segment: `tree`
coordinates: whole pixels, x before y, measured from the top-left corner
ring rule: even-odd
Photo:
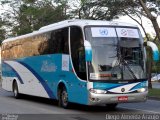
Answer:
[[[142,22],[143,22],[141,18],[142,16],[148,18],[151,22],[153,26],[156,33],[156,35],[160,42],[160,30],[157,20],[158,15],[159,17],[160,11],[160,0],[121,0],[121,6],[117,9],[119,12],[120,13],[125,13],[123,14],[127,15],[134,20],[141,26],[145,33],[146,34],[145,30],[142,24]],[[135,17],[136,16],[141,20],[137,20]],[[115,3],[116,5],[116,2]]]
[[[0,17],[0,45],[5,38],[6,32],[4,28],[3,27],[4,22]]]
[[[75,1],[77,2],[73,3],[74,9],[71,10],[71,13],[74,18],[85,19],[102,20],[111,20],[115,18],[117,18],[118,13],[117,12],[116,7],[120,6],[118,5],[119,2],[116,3],[118,4],[113,4],[115,2],[111,2],[114,0],[105,0],[105,2],[96,0],[77,0]]]
[[[149,21],[151,21],[156,33],[156,35],[160,42],[160,30],[159,26],[157,22],[157,17],[160,13],[160,0],[138,0],[140,5],[141,5],[143,11],[142,12],[143,15],[149,19],[151,20]],[[153,11],[155,15],[156,13],[156,16],[152,14]]]
[[[69,16],[65,15],[64,4],[62,4],[54,5],[53,0],[42,0],[44,1],[36,0],[7,0],[9,1],[3,0],[5,1],[1,1],[2,5],[7,5],[11,7],[4,12],[6,13],[3,13],[4,18],[12,25],[9,26],[11,26],[10,28],[13,35],[14,36],[25,34],[37,30],[41,27],[49,24],[63,20],[68,18]]]

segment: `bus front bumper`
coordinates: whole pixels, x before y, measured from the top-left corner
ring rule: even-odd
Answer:
[[[147,100],[147,96],[148,92],[147,91],[142,93],[137,93],[121,94],[100,94],[90,93],[89,91],[89,101],[88,105],[95,105],[104,104],[119,103],[123,103],[138,102],[145,102]]]

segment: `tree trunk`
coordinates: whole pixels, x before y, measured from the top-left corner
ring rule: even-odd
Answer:
[[[147,66],[148,70],[147,68],[148,78],[148,88],[152,89],[151,77],[152,67],[153,60],[152,59],[152,49],[150,48],[148,48],[148,57],[149,59],[147,61]]]
[[[159,26],[155,17],[154,16],[151,20],[153,26],[156,33],[156,35],[159,41],[160,41],[160,30]]]
[[[150,18],[151,21],[153,26],[156,33],[156,35],[159,41],[160,41],[160,29],[156,19],[157,18],[153,16],[143,1],[144,0],[139,0],[141,6],[145,12],[149,20]]]

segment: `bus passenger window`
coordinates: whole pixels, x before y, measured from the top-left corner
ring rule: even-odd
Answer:
[[[44,35],[47,40],[43,40],[42,42],[39,46],[38,50],[40,54],[54,54],[58,53],[69,54],[68,36],[68,28],[64,28],[62,29],[54,30],[50,32],[46,33],[46,35]]]
[[[53,54],[54,53],[61,53],[68,54],[69,53],[68,44],[68,28],[62,28],[64,29],[56,30],[51,32],[51,39],[49,40],[50,42],[49,47],[50,45],[50,49],[49,52]]]

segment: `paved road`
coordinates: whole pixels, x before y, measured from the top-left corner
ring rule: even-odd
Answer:
[[[54,120],[60,120],[58,119],[67,120],[102,120],[106,120],[106,116],[114,114],[114,115],[125,114],[129,114],[152,113],[154,114],[159,113],[160,109],[160,101],[148,100],[147,102],[143,103],[132,103],[122,104],[118,105],[117,109],[113,111],[107,109],[106,107],[102,106],[94,107],[90,107],[79,105],[75,105],[70,109],[65,109],[58,107],[57,102],[46,99],[35,97],[25,96],[24,95],[22,99],[16,99],[14,98],[12,93],[4,91],[1,87],[0,90],[0,112],[2,115],[0,116],[0,120],[2,119],[5,120],[6,117],[18,117],[19,120],[36,119],[40,118],[40,120],[43,119],[49,120],[55,118],[57,118]]]
[[[152,82],[152,87],[155,88],[156,88],[160,89],[160,82]]]

